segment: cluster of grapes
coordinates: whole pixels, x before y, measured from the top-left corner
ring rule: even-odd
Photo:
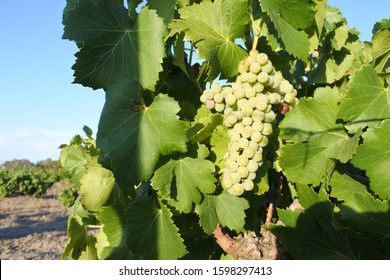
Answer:
[[[297,104],[296,91],[290,83],[284,79],[280,72],[276,72],[266,53],[260,53],[256,50],[251,50],[248,57],[239,63],[238,68],[239,75],[231,86],[221,86],[217,83],[212,83],[210,89],[206,89],[201,96],[201,100],[208,108],[224,114],[224,124],[229,128],[228,133],[230,140],[228,151],[224,156],[225,166],[220,180],[222,187],[232,194],[239,196],[245,191],[253,190],[257,170],[263,163],[263,149],[268,145],[269,137],[273,132],[273,124],[276,118],[275,110],[284,114]]]

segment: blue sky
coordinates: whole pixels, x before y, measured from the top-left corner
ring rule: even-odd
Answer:
[[[63,143],[67,143],[74,134],[82,134],[82,125],[88,125],[96,134],[98,121],[104,101],[104,92],[85,88],[80,85],[72,84],[73,74],[71,67],[74,62],[74,53],[78,50],[72,42],[61,39],[63,30],[62,22],[62,12],[67,0],[47,0],[27,1],[23,2],[0,0],[0,134],[0,163],[8,160],[25,158],[34,162],[48,158],[58,159],[60,151],[57,147]],[[362,34],[361,39],[370,41],[373,24],[380,19],[390,16],[390,1],[384,0],[373,0],[369,1],[357,0],[330,0],[329,5],[339,7],[347,19],[348,25],[352,28],[357,28]]]

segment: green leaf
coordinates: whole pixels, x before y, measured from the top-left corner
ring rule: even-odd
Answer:
[[[358,147],[355,155],[352,159],[352,164],[357,167],[366,171],[366,173],[370,180],[370,189],[383,199],[388,199],[390,196],[390,176],[389,172],[390,168],[390,141],[389,137],[390,133],[390,120],[385,120],[380,127],[370,128],[363,134],[364,144]]]
[[[149,8],[157,11],[157,14],[164,19],[164,23],[167,24],[173,19],[175,14],[176,0],[163,0],[165,1],[157,0],[149,0],[148,3]]]
[[[227,128],[226,127],[221,125],[216,128],[213,132],[210,139],[211,151],[212,151],[214,156],[215,156],[215,161],[214,159],[215,164],[219,166],[220,169],[223,169],[225,165],[224,158],[225,153],[228,151],[228,144],[230,143],[230,139],[227,132]]]
[[[375,61],[375,68],[377,72],[381,72],[390,73],[390,27],[384,29],[382,29],[375,33],[372,40],[373,48],[373,54]]]
[[[117,183],[121,186],[132,187],[142,181],[150,178],[161,155],[167,155],[177,152],[185,152],[187,139],[186,134],[187,127],[185,122],[179,120],[177,114],[180,108],[177,102],[166,95],[161,94],[157,95],[149,107],[143,107],[139,110],[134,110],[134,103],[139,102],[140,94],[137,84],[126,81],[122,81],[110,86],[107,90],[107,96],[106,103],[104,107],[99,124],[99,130],[97,134],[97,145],[102,148],[107,156],[111,157],[113,166],[115,167],[114,174]]]
[[[346,259],[365,259],[384,258],[373,246],[371,242],[360,235],[348,229],[340,229],[335,227],[333,223],[333,206],[327,198],[326,192],[322,191],[318,194],[305,185],[298,188],[298,197],[301,204],[305,205],[305,211],[302,213],[298,211],[278,209],[278,215],[283,225],[272,225],[268,228],[282,241],[284,247],[290,252],[295,259],[333,259],[337,260]]]
[[[377,248],[383,252],[387,257],[390,257],[390,205],[389,200],[383,201],[373,198],[368,192],[355,194],[348,202],[341,205],[340,206],[342,220],[352,229],[361,233],[365,236],[369,237],[373,240]]]
[[[86,228],[83,223],[81,218],[76,215],[72,215],[68,217],[67,233],[68,237],[68,241],[62,255],[62,259],[69,257],[72,259],[78,259],[83,251],[86,249],[86,241],[87,235]]]
[[[207,235],[211,235],[212,233],[215,229],[217,225],[218,221],[218,217],[215,208],[215,196],[209,195],[205,195],[204,199],[201,204],[197,204],[195,210],[199,217],[199,223],[202,228]]]
[[[160,203],[160,208],[157,208],[149,198],[144,197],[129,205],[127,212],[127,241],[132,250],[136,253],[140,255],[142,259],[179,259],[187,253],[186,248],[176,226],[175,225],[172,220],[172,214],[168,208],[162,203]]]
[[[211,72],[208,80],[214,80],[222,70],[222,78],[225,77],[231,78],[237,76],[237,65],[248,53],[235,43],[234,39],[244,37],[250,19],[246,0],[229,0],[212,2],[208,0],[198,4],[196,4],[179,9],[180,19],[173,21],[170,25],[172,30],[171,34],[185,32],[185,40],[190,40],[195,43],[199,50],[198,57],[206,59],[210,64]]]
[[[347,96],[341,100],[340,109],[337,117],[352,122],[347,126],[350,132],[355,132],[360,127],[364,128],[366,126],[377,126],[385,119],[390,118],[390,89],[383,87],[378,78],[377,74],[373,68],[369,66],[363,66],[360,71],[356,72],[351,78],[349,85],[350,89]]]
[[[85,165],[90,161],[90,156],[86,153],[84,148],[80,145],[70,145],[62,148],[60,157],[61,167],[61,176],[64,177],[69,178],[75,185],[80,186],[80,180],[86,171]]]
[[[185,157],[185,158],[177,160],[171,160],[166,164],[156,170],[155,174],[152,179],[152,184],[153,188],[160,191],[164,199],[168,199],[169,204],[171,199],[174,201],[173,205],[180,211],[186,213],[190,212],[193,206],[193,203],[198,204],[201,202],[202,194],[210,194],[214,192],[216,187],[215,184],[216,178],[212,175],[215,171],[214,165],[206,159]],[[175,176],[175,182],[173,180]]]
[[[352,157],[358,144],[360,133],[356,133],[351,139],[345,131],[342,124],[336,123],[338,108],[337,106],[339,95],[336,89],[324,88],[318,88],[314,94],[314,98],[301,99],[299,104],[295,109],[288,113],[280,125],[280,137],[288,142],[294,142],[294,144],[287,144],[282,147],[282,153],[280,159],[280,164],[289,180],[295,182],[318,185],[327,172],[327,162],[330,158],[337,159],[345,163]]]
[[[329,183],[330,184],[332,188],[331,192],[331,196],[340,200],[348,201],[350,199],[357,193],[363,193],[367,191],[367,190],[366,186],[355,180],[346,174],[341,174],[338,172],[334,172]]]
[[[245,223],[245,216],[246,218],[245,210],[249,208],[249,203],[245,198],[239,197],[232,195],[225,191],[219,195],[214,197],[215,201],[215,208],[218,218],[218,220],[221,225],[237,232],[239,232],[243,230]]]
[[[246,215],[245,210],[249,208],[249,203],[245,198],[234,196],[225,191],[218,195],[206,195],[205,198],[200,205],[197,205],[196,210],[200,218],[200,224],[205,232],[207,234],[211,234],[219,223],[223,226],[228,228],[237,232],[241,232],[244,228]]]
[[[314,23],[314,9],[311,3],[302,3],[302,1],[291,1],[287,2],[279,0],[278,1],[262,0],[260,4],[263,10],[268,14],[274,25],[284,45],[287,52],[304,61],[308,61],[310,45],[308,37],[305,32],[297,30],[296,28],[307,27]],[[303,12],[307,17],[302,16]],[[299,6],[297,2],[300,2]]]
[[[165,27],[162,19],[158,17],[155,11],[143,8],[137,17],[135,21],[130,20],[127,9],[122,6],[114,5],[105,0],[85,0],[79,2],[77,7],[67,11],[63,21],[64,26],[64,33],[63,38],[75,41],[81,48],[76,55],[77,59],[74,67],[75,82],[94,88],[107,88],[109,84],[124,79],[129,79],[133,81],[137,81],[145,88],[153,90],[158,79],[159,72],[163,70],[161,65],[165,52],[163,38],[165,34]]]
[[[85,167],[87,167],[87,172],[80,180],[81,185],[79,191],[81,198],[81,202],[86,210],[93,212],[98,212],[106,202],[110,195],[114,186],[115,182],[112,172],[100,166],[90,164]]]

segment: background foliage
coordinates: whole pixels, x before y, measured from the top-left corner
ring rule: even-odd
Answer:
[[[142,5],[140,1],[88,0],[68,0],[63,14],[64,38],[74,41],[79,48],[73,68],[76,82],[94,89],[105,89],[106,102],[102,111],[95,143],[90,129],[85,128],[87,137],[75,136],[68,145],[63,145],[61,155],[62,175],[67,177],[77,186],[79,195],[68,222],[68,243],[62,257],[76,259],[203,259],[220,258],[223,252],[212,235],[219,224],[231,236],[253,232],[261,239],[260,228],[268,230],[277,236],[285,251],[296,259],[373,259],[390,257],[389,236],[390,231],[389,196],[390,144],[387,136],[390,132],[389,47],[390,24],[388,19],[374,25],[372,42],[360,42],[358,30],[351,30],[338,9],[329,7],[324,0],[303,1],[191,0],[148,1]],[[218,181],[229,139],[220,114],[216,114],[202,106],[199,98],[208,83],[218,78],[229,84],[237,76],[237,64],[254,48],[267,54],[274,66],[298,91],[299,105],[286,115],[279,114],[268,149],[266,165],[258,171],[255,191],[237,197],[223,191]],[[271,223],[265,221],[267,209],[273,212]],[[92,235],[88,229],[97,227],[101,229]],[[301,207],[289,207],[297,199]],[[194,56],[204,60],[195,61]]]

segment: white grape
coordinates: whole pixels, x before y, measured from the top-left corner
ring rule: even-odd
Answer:
[[[247,179],[245,179],[242,183],[242,185],[244,189],[244,190],[249,191],[250,191],[254,188],[254,184],[253,180]],[[250,173],[248,174],[253,174],[251,173]]]
[[[268,58],[267,54],[263,53],[260,53],[256,58],[256,60],[259,64],[263,66],[263,65],[267,64],[268,60]]]
[[[244,126],[249,126],[251,125],[253,121],[252,117],[247,116],[243,118],[242,121],[241,121]]]
[[[257,77],[258,82],[264,85],[265,84],[267,84],[269,80],[269,77],[267,73],[265,72],[260,72]]]
[[[262,134],[267,136],[271,135],[273,131],[272,124],[270,123],[265,123],[263,124],[264,126],[262,132]]]
[[[261,69],[261,65],[257,62],[253,62],[250,66],[250,70],[253,74],[257,74],[259,73]]]
[[[238,166],[237,172],[241,177],[242,178],[246,178],[249,174],[248,168],[244,166],[240,166],[239,168]]]
[[[239,196],[243,194],[244,190],[244,188],[242,184],[237,184],[239,183],[235,184],[230,188],[229,187],[228,192],[236,196]]]
[[[261,132],[257,131],[253,131],[251,135],[251,140],[252,140],[257,143],[260,143],[262,140],[263,136]]]
[[[247,165],[246,167],[248,171],[252,173],[252,172],[256,172],[258,170],[259,166],[258,162],[257,162],[254,160],[249,160]]]
[[[271,110],[272,111],[270,111],[266,113],[265,112],[264,120],[265,122],[270,123],[274,122],[276,118],[276,116],[275,112]]]
[[[214,101],[217,103],[223,103],[224,99],[224,96],[220,93],[216,94],[214,96]]]
[[[235,94],[228,94],[225,96],[225,100],[226,104],[231,106],[235,104],[237,100],[235,96],[233,95]]]
[[[244,155],[240,155],[237,160],[238,165],[241,166],[245,166],[247,165],[249,161],[248,157],[247,157]]]
[[[225,108],[225,104],[223,103],[216,103],[215,106],[215,110],[218,112],[223,112]]]

